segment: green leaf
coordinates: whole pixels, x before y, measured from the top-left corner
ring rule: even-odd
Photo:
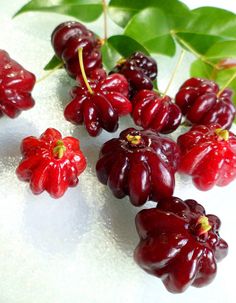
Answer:
[[[124,31],[125,35],[132,37],[145,47],[149,51],[153,53],[161,53],[167,55],[174,55],[175,51],[175,44],[173,39],[170,34],[170,29],[168,21],[166,16],[160,9],[156,8],[146,8],[134,16],[128,24]]]
[[[117,35],[109,38],[105,43],[102,48],[102,50],[103,62],[106,68],[110,71],[115,66],[117,62],[121,57],[125,57],[125,58],[129,56],[133,53],[137,51],[140,51],[148,55],[149,55],[149,52],[140,44],[136,41],[130,37],[123,35]]]
[[[177,38],[177,41],[181,42],[181,40],[184,41],[200,54],[205,54],[212,46],[214,44],[221,41],[224,41],[225,39],[219,36],[207,35],[208,34],[190,33],[184,33],[178,32],[174,34]]]
[[[126,57],[130,56],[130,55],[136,51],[140,51],[148,55],[150,55],[149,54],[148,50],[134,39],[128,36],[124,35],[117,35],[109,38],[108,41],[119,53],[121,56]]]
[[[106,41],[102,47],[101,49],[102,53],[103,64],[106,69],[108,72],[112,70],[116,64],[116,62],[120,59],[120,55],[112,45],[107,41]]]
[[[125,27],[132,17],[140,11],[144,9],[149,7],[153,7],[161,9],[167,16],[171,24],[171,27],[177,27],[184,22],[189,14],[189,10],[187,6],[183,3],[177,0],[111,0],[109,4],[109,13],[114,22],[115,22],[122,27]]]
[[[199,77],[204,78],[211,79],[213,70],[213,69],[214,68],[209,65],[198,59],[199,60],[194,61],[191,66],[190,71],[191,76],[194,77]]]
[[[236,58],[236,40],[231,40],[233,41],[225,41],[216,43],[209,49],[205,55],[208,58],[215,59],[226,58],[233,57],[231,58]]]
[[[216,78],[216,82],[221,86],[219,87],[224,87],[225,85],[228,81],[236,72],[236,68],[232,68],[232,69],[223,70],[218,73]],[[230,84],[228,87],[232,89],[234,92],[233,100],[235,105],[236,105],[236,79],[234,79]]]
[[[15,16],[27,12],[32,11],[49,12],[63,14],[75,17],[85,22],[90,22],[95,20],[101,15],[102,11],[102,5],[101,0],[31,0],[17,12]]]
[[[175,55],[176,50],[176,46],[174,41],[170,34],[168,34],[166,35],[160,36],[150,40],[144,42],[145,47],[147,48],[150,53],[157,53],[166,55],[171,57]]]
[[[185,29],[186,32],[197,33],[208,35],[213,35],[220,36],[228,38],[236,38],[236,15],[229,11],[222,9],[211,7],[202,7],[192,11],[192,16],[188,19],[188,24]]]
[[[54,69],[55,68],[63,64],[63,63],[58,57],[54,55],[44,68],[45,71]]]

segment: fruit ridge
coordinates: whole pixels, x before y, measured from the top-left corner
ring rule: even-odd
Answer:
[[[162,198],[172,196],[175,183],[175,173],[178,168],[179,162],[179,151],[175,142],[168,138],[164,138],[149,130],[137,130],[133,128],[128,128],[120,133],[119,138],[115,138],[105,143],[100,152],[100,156],[96,166],[97,177],[102,184],[108,185],[115,197],[120,199],[128,195],[132,204],[139,207],[149,200],[157,201]]]
[[[128,98],[128,83],[124,76],[119,74],[114,74],[107,76],[105,71],[102,69],[95,69],[90,75],[88,81],[91,91],[89,90],[87,85],[82,77],[77,78],[79,86],[74,87],[71,91],[71,95],[72,99],[66,107],[64,113],[66,119],[76,125],[85,125],[86,129],[91,136],[96,136],[100,134],[103,128],[104,129],[109,132],[115,132],[118,128],[118,122],[119,116],[126,115],[130,113],[132,109],[132,105]]]
[[[179,137],[176,143],[180,146],[181,157],[179,169],[179,172],[192,176],[194,183],[199,190],[210,190],[214,185],[225,186],[231,182],[236,178],[236,137],[231,131],[221,129],[219,124],[212,124],[208,126],[200,125],[193,126],[190,130]]]
[[[22,67],[21,65],[11,58],[7,52],[3,50],[0,50],[0,117],[4,115],[8,116],[10,118],[16,118],[22,111],[31,109],[34,106],[35,102],[31,95],[31,91],[32,91],[36,81],[34,74],[33,74]]]
[[[175,98],[175,102],[181,108],[182,113],[191,124],[202,124],[206,125],[212,123],[218,123],[221,127],[225,129],[229,129],[232,125],[234,119],[236,115],[236,110],[233,104],[232,98],[233,94],[232,90],[227,88],[220,92],[219,86],[213,81],[207,79],[197,78],[191,78],[184,82]]]
[[[85,26],[78,22],[72,21],[68,21],[63,23],[62,23],[56,27],[51,36],[51,42],[55,52],[56,56],[64,62],[64,66],[70,77],[75,78],[81,74],[80,66],[78,58],[78,49],[83,47],[84,63],[85,68],[87,75],[96,68],[102,67],[102,60],[100,48],[101,48],[101,40],[96,37],[94,33],[86,28]]]
[[[210,283],[215,277],[217,270],[217,263],[227,255],[228,249],[227,243],[220,237],[219,232],[221,223],[218,217],[214,215],[206,215],[204,208],[194,200],[182,200],[176,197],[170,197],[159,201],[156,208],[144,209],[137,214],[135,221],[140,241],[134,253],[134,257],[139,266],[149,273],[161,279],[168,291],[175,293],[180,293],[186,290],[189,286],[202,287]]]
[[[63,138],[60,132],[53,128],[49,128],[41,135],[39,139],[31,136],[24,139],[21,144],[21,151],[23,158],[18,167],[16,173],[19,179],[30,183],[30,187],[33,193],[37,195],[41,193],[45,190],[54,198],[61,198],[69,187],[75,187],[78,183],[78,176],[86,169],[86,160],[80,149],[79,140],[72,137],[67,137]]]
[[[165,134],[170,133],[177,129],[181,122],[182,115],[179,107],[173,102],[169,96],[161,96],[158,92],[147,90],[141,90],[136,94],[132,100],[133,108],[132,117],[136,125],[140,126],[145,129],[150,129],[153,131],[159,132]]]

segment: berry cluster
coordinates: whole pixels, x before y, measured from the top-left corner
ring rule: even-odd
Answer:
[[[62,60],[69,75],[76,79],[76,85],[71,91],[72,99],[65,108],[64,115],[67,120],[75,124],[84,124],[90,136],[98,136],[102,129],[111,132],[117,131],[119,117],[130,114],[135,124],[143,129],[128,128],[120,133],[119,138],[113,138],[102,146],[96,168],[98,180],[110,188],[115,197],[120,199],[128,195],[133,206],[140,206],[151,200],[157,202],[157,208],[143,210],[136,215],[136,225],[140,240],[134,254],[136,262],[147,272],[161,278],[167,289],[172,292],[182,292],[190,285],[201,287],[211,282],[216,274],[217,262],[226,256],[228,245],[219,235],[220,219],[213,215],[206,215],[204,208],[194,200],[183,201],[173,196],[175,185],[175,174],[179,172],[191,176],[195,185],[201,190],[210,190],[214,185],[225,186],[236,178],[236,136],[229,131],[236,113],[232,100],[232,91],[227,88],[220,89],[216,83],[207,79],[191,78],[182,85],[174,100],[167,95],[153,90],[153,82],[157,76],[157,65],[154,59],[140,52],[135,52],[127,58],[122,58],[108,76],[102,67],[101,40],[81,23],[68,21],[59,25],[52,34],[51,41],[57,57]],[[71,137],[62,138],[59,131],[49,128],[39,138],[29,137],[24,139],[21,146],[23,158],[16,171],[18,178],[29,183],[33,194],[39,194],[45,190],[54,198],[60,198],[69,187],[77,185],[79,176],[86,168],[86,160],[80,149],[78,140]],[[10,58],[6,52],[0,50],[0,113],[15,117],[20,110],[29,108],[34,104],[30,94],[35,82],[35,77]],[[183,115],[192,128],[178,138],[176,142],[162,135],[175,131],[181,123]]]

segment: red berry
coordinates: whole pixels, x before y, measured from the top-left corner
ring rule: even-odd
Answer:
[[[49,128],[41,135],[39,139],[35,137],[28,137],[23,140],[21,146],[21,150],[23,158],[18,167],[16,173],[19,179],[30,183],[30,188],[34,194],[39,194],[46,190],[54,199],[63,196],[68,187],[75,187],[78,183],[78,176],[83,172],[86,167],[86,160],[80,149],[79,142],[76,138],[70,137],[62,138],[61,133],[55,129]]]
[[[182,115],[180,110],[178,106],[174,104],[169,96],[165,96],[163,97],[156,92],[148,90],[140,90],[135,96],[132,100],[133,107],[132,116],[135,123],[145,129],[150,129],[157,132],[164,133],[168,133],[172,132],[177,129],[181,122]]]
[[[128,80],[130,85],[129,89],[130,93],[130,97],[132,97],[139,91],[143,89],[151,90],[153,87],[152,81],[156,80],[157,74],[157,65],[155,61],[152,57],[147,56],[141,52],[136,52],[126,59],[122,59],[117,65],[113,71],[123,74]]]
[[[168,138],[164,138],[149,130],[137,130],[133,128],[129,128],[120,133],[119,137],[106,142],[103,146],[100,153],[100,158],[96,166],[97,176],[100,182],[109,186],[114,195],[118,198],[122,198],[126,195],[129,195],[131,203],[136,206],[142,205],[148,200],[158,201],[160,198],[172,196],[175,182],[175,173],[178,167],[179,155],[179,151],[175,142]]]
[[[21,111],[28,110],[34,106],[35,102],[31,95],[31,92],[35,84],[36,79],[34,75],[30,72],[26,70],[18,63],[12,59],[10,57],[6,51],[0,49],[0,116],[5,115],[11,118],[15,118],[19,115]]]
[[[102,67],[102,61],[100,49],[101,45],[100,40],[96,37],[94,33],[88,30],[85,26],[78,22],[73,21],[69,21],[63,23],[56,27],[52,34],[51,39],[52,45],[58,58],[63,60],[66,69],[69,75],[74,78],[81,74],[80,66],[78,58],[78,49],[83,47],[84,62],[85,70],[88,75],[93,69]]]
[[[184,83],[181,87],[179,91],[176,96],[176,104],[180,107],[182,112],[186,117],[187,121],[193,124],[202,124],[206,125],[210,123],[218,123],[222,128],[226,129],[230,128],[236,115],[236,111],[232,101],[232,97],[233,93],[230,89],[226,89],[218,96],[219,90],[220,92],[218,85],[214,82],[206,79],[196,78],[191,78]]]
[[[214,279],[217,269],[217,263],[227,255],[228,247],[227,243],[219,236],[219,230],[221,223],[219,218],[214,215],[206,215],[204,207],[193,200],[182,200],[175,197],[159,200],[157,208],[145,209],[139,212],[136,217],[136,227],[140,237],[140,242],[135,251],[134,256],[136,261],[146,272],[162,279],[165,286],[170,292],[177,293],[183,292],[191,285],[197,287],[201,287],[207,285]]]
[[[65,109],[64,115],[67,120],[75,124],[84,124],[88,132],[91,136],[97,136],[103,128],[109,132],[117,131],[118,125],[118,120],[119,116],[130,114],[132,107],[131,102],[127,99],[128,91],[128,83],[124,76],[118,74],[114,74],[107,76],[104,70],[98,69],[100,70],[95,70],[91,73],[91,77],[89,83],[93,92],[89,92],[82,78],[80,76],[78,79],[80,86],[73,88],[71,92],[72,99]]]
[[[193,126],[188,132],[180,136],[177,142],[181,151],[181,158],[179,172],[187,174],[191,176],[196,187],[201,190],[210,190],[214,185],[223,186],[228,184],[236,178],[236,136],[230,131],[221,129],[219,125],[213,124],[208,126],[200,125]]]

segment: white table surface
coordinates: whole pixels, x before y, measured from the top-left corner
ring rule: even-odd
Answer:
[[[5,118],[0,119],[0,303],[134,303],[171,302],[180,303],[218,302],[231,303],[236,302],[234,276],[236,267],[235,220],[235,193],[236,181],[223,188],[219,188],[206,192],[201,192],[194,188],[189,179],[177,177],[175,195],[183,199],[190,198],[195,199],[204,205],[208,213],[214,213],[222,219],[221,236],[228,241],[230,248],[228,257],[219,264],[217,277],[211,285],[203,289],[189,288],[185,294],[173,295],[166,291],[160,280],[143,272],[133,261],[132,254],[138,240],[134,225],[134,217],[137,210],[129,204],[128,199],[118,200],[113,197],[107,188],[98,183],[94,168],[100,146],[114,135],[105,133],[95,139],[89,138],[82,127],[76,128],[63,119],[63,109],[68,99],[68,90],[72,83],[62,70],[43,81],[37,84],[34,90],[36,105],[32,110],[23,113],[18,119],[12,120]],[[19,145],[22,139],[29,135],[39,135],[48,127],[55,127],[65,135],[74,135],[81,139],[82,148],[88,159],[88,168],[80,179],[80,186],[69,190],[61,200],[52,200],[47,193],[38,196],[32,195],[27,184],[19,182],[15,175],[15,169],[20,159]],[[57,24],[70,18],[54,14],[46,14],[30,13],[11,20],[11,16],[26,0],[0,0],[0,48],[7,50],[11,56],[20,62],[39,77],[43,74],[42,69],[53,54],[50,42],[50,34]],[[175,60],[158,56],[160,87],[165,87]],[[213,5],[236,11],[235,1],[231,0],[223,1],[199,0],[197,1],[183,1],[191,7],[206,5]],[[171,95],[188,75],[188,64],[184,65],[180,71],[175,84],[170,91]],[[102,32],[101,21],[89,25],[98,33]],[[130,118],[124,118],[119,131],[131,124]],[[194,58],[189,55],[186,59],[188,63]],[[111,30],[117,30],[114,25]]]

